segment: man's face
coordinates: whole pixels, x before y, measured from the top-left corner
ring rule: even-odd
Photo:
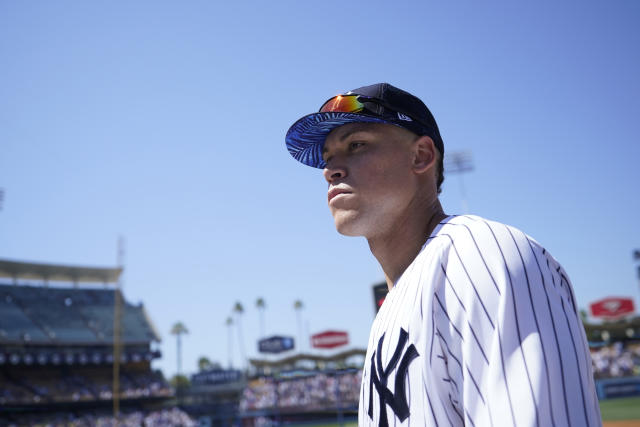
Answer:
[[[371,238],[390,230],[398,216],[410,204],[415,193],[416,180],[412,170],[412,143],[415,139],[415,134],[393,125],[378,124],[354,123],[342,126],[332,131],[325,140],[323,157],[327,164],[324,170],[324,177],[329,182],[328,203],[337,229],[341,234]]]

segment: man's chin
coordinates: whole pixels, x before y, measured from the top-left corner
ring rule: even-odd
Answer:
[[[349,229],[344,227],[340,227],[336,226],[337,231],[341,234],[345,236],[355,237],[362,236],[362,234]]]
[[[362,228],[362,224],[354,218],[347,215],[343,216],[339,215],[334,217],[334,221],[336,229],[342,235],[355,237],[360,236],[364,236],[365,232]]]

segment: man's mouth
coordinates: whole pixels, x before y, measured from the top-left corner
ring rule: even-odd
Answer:
[[[328,192],[328,203],[330,203],[332,199],[333,199],[341,194],[347,194],[352,192],[346,190],[346,189],[336,187],[332,187]]]

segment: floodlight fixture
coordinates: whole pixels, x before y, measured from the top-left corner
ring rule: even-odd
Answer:
[[[469,212],[469,211],[465,188],[462,175],[473,170],[472,155],[470,151],[456,151],[445,154],[443,162],[444,164],[444,173],[460,174],[460,178],[459,178],[463,209],[464,214]]]

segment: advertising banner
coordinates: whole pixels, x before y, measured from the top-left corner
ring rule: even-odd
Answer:
[[[191,381],[193,385],[213,385],[229,383],[240,381],[242,378],[242,372],[238,370],[233,370],[213,369],[193,374],[191,377]]]
[[[640,396],[640,377],[627,377],[625,378],[620,378],[600,379],[595,381],[597,395],[599,399],[603,399],[632,396]]]
[[[343,331],[326,331],[312,335],[311,339],[311,343],[313,348],[329,349],[345,345],[347,345],[349,341],[348,337],[348,333]]]
[[[591,315],[596,318],[601,318],[607,320],[615,320],[628,315],[633,314],[635,310],[633,300],[627,297],[608,297],[601,300],[591,303],[590,306]]]
[[[258,342],[258,351],[261,353],[271,353],[275,354],[294,349],[294,338],[290,337],[282,336],[271,336],[273,337],[264,338]]]
[[[377,313],[385,299],[388,292],[388,287],[386,282],[382,282],[373,286],[373,292],[375,312]]]

